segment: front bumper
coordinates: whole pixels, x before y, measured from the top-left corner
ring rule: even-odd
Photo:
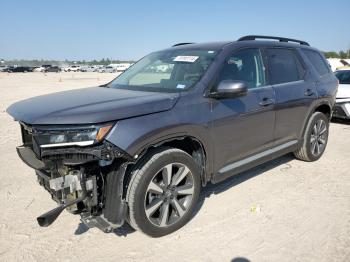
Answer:
[[[40,170],[44,168],[45,166],[45,164],[40,160],[37,157],[33,150],[29,147],[22,146],[18,146],[16,149],[19,156],[22,160],[25,163],[29,166],[37,170]]]
[[[62,192],[63,188],[57,188],[52,182],[58,179],[56,176],[52,178],[51,170],[53,162],[57,161],[73,167],[82,166],[95,161],[94,167],[102,167],[105,162],[112,164],[114,168],[105,176],[105,180],[103,186],[103,192],[98,192],[96,186],[88,188],[89,194],[87,198],[93,204],[89,204],[80,212],[81,217],[81,221],[89,227],[96,227],[105,232],[110,232],[124,224],[124,219],[126,218],[127,206],[124,196],[124,190],[123,185],[124,177],[128,163],[129,156],[108,142],[98,146],[81,148],[69,148],[49,149],[41,150],[40,154],[41,160],[31,147],[27,146],[21,146],[17,147],[17,152],[22,161],[35,170],[38,177],[39,184],[45,188],[51,195],[52,199],[61,204],[71,200],[62,198]],[[100,210],[97,212],[91,212],[91,210],[85,208],[90,205],[95,210]],[[77,206],[74,206],[70,212],[77,213]],[[103,197],[105,196],[103,203],[97,201]],[[65,181],[66,181],[69,175],[65,175]],[[96,181],[97,176],[93,175]],[[93,178],[89,175],[88,179]],[[91,163],[88,170],[91,168]]]
[[[337,118],[350,119],[350,98],[345,98],[347,99],[337,99],[333,111],[333,117]]]

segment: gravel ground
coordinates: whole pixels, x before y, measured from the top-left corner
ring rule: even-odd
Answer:
[[[88,229],[79,222],[79,217],[64,212],[50,228],[40,228],[36,222],[36,217],[56,206],[45,190],[38,185],[33,170],[22,163],[15,151],[15,146],[20,144],[20,130],[18,124],[5,113],[5,109],[13,102],[36,95],[101,84],[113,79],[114,74],[83,73],[43,73],[11,74],[0,73],[0,144],[1,148],[0,169],[0,194],[2,215],[0,217],[0,261],[172,261],[238,261],[242,258],[253,261],[350,261],[350,125],[346,123],[331,123],[329,143],[324,155],[319,161],[312,163],[297,161],[290,155],[282,157],[216,185],[210,185],[204,189],[196,214],[189,224],[173,234],[157,239],[150,238],[125,226],[119,229],[115,233],[105,234],[96,229]]]

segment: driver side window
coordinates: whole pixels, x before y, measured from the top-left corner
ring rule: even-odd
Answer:
[[[259,49],[254,48],[250,48],[237,51],[225,60],[225,65],[221,70],[219,74],[219,83],[223,80],[237,80],[246,82],[249,89],[262,86],[266,85],[265,84],[265,75],[263,62],[261,54]]]

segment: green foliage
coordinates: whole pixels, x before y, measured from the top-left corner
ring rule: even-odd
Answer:
[[[334,51],[329,51],[331,52],[324,52],[325,57],[328,58],[339,58],[340,57],[338,53]]]
[[[328,58],[334,58],[349,59],[350,57],[350,49],[345,52],[345,51],[336,52],[334,51],[324,52],[325,57]]]

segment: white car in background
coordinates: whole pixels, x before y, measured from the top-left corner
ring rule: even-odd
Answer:
[[[8,68],[8,66],[0,66],[0,72],[6,72],[6,71]]]
[[[45,72],[46,69],[50,67],[52,67],[52,65],[41,65],[41,66],[34,69],[33,71],[36,72]]]
[[[337,118],[350,119],[350,69],[346,70],[339,70],[335,72],[335,76],[337,77],[339,81],[339,85],[337,94],[336,99],[336,104],[334,108],[333,115],[333,116]]]
[[[80,71],[83,72],[95,72],[97,71],[99,67],[97,66],[82,66],[81,68],[80,66]]]
[[[62,68],[62,71],[69,72],[76,72],[80,71],[80,66],[76,65],[72,65],[64,68]]]
[[[100,73],[113,73],[117,72],[117,69],[115,67],[111,66],[106,66],[101,68],[97,71]]]

